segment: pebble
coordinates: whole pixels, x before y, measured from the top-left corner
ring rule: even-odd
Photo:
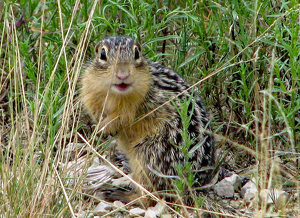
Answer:
[[[120,201],[114,201],[113,205],[118,208],[120,208],[124,206],[125,204]]]
[[[246,203],[250,203],[254,198],[257,194],[258,193],[257,186],[255,184],[255,180],[253,177],[253,179],[248,181],[241,189],[241,195],[244,200]]]
[[[277,209],[281,209],[285,206],[288,199],[289,194],[286,192],[282,190],[274,189],[270,190],[266,189],[262,189],[260,192],[259,197],[260,201],[262,201],[266,203],[267,204],[275,204],[277,208]]]
[[[241,177],[236,174],[232,174],[230,177],[226,177],[218,183],[215,185],[214,190],[217,195],[221,197],[231,198],[234,196],[235,192],[235,191],[239,191],[242,181]]]
[[[103,202],[100,202],[93,210],[94,215],[96,213],[98,215],[103,215],[108,212],[112,209],[112,206]]]
[[[143,216],[145,215],[146,210],[139,208],[132,208],[134,209],[130,209],[129,212],[134,215],[138,215]]]
[[[160,216],[160,215],[164,209],[164,204],[163,204],[159,202],[154,206],[156,207],[149,207],[146,212],[144,218],[155,218],[159,216]]]

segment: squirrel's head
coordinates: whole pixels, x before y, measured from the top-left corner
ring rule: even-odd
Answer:
[[[150,69],[147,62],[142,56],[141,45],[132,38],[125,36],[114,36],[105,38],[99,42],[95,48],[95,58],[87,67],[84,72],[82,79],[82,100],[85,105],[96,121],[101,120],[102,112],[105,107],[105,114],[117,115],[122,111],[134,114],[136,109],[138,108],[145,99],[145,97],[150,88],[151,82],[151,76]],[[126,113],[125,119],[127,123],[129,115]]]
[[[124,95],[124,94],[128,94],[132,91],[140,91],[135,88],[141,83],[145,82],[149,80],[149,71],[145,59],[143,58],[140,44],[134,39],[130,37],[126,36],[114,36],[105,38],[98,43],[95,48],[95,52],[96,56],[94,60],[92,70],[95,75],[100,79],[104,88],[108,88],[112,93]]]

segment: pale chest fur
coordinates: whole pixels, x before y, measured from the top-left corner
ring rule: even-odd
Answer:
[[[117,134],[118,140],[119,141],[118,146],[127,153],[127,149],[132,148],[135,146],[147,137],[161,134],[164,128],[165,122],[167,118],[167,114],[161,114],[157,117],[158,113],[154,113],[144,114],[146,113],[141,114],[137,114],[138,108],[131,106],[131,109],[128,105],[126,110],[109,111],[111,112],[103,119],[101,126],[105,125],[104,132],[110,134]]]

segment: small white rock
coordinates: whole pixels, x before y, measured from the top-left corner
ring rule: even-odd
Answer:
[[[113,205],[118,208],[123,207],[125,204],[120,201],[114,201]]]
[[[258,191],[256,186],[254,182],[256,181],[253,178],[252,181],[250,179],[241,189],[241,195],[246,203],[250,203],[253,198],[257,195]]]
[[[266,189],[262,189],[259,196],[261,201],[262,201],[268,204],[275,204],[277,208],[281,209],[285,204],[288,198],[288,193],[282,190],[274,189],[270,190]]]
[[[138,215],[142,216],[145,215],[146,210],[139,208],[134,208],[128,211],[130,212],[130,213],[134,215]]]
[[[234,193],[234,188],[231,182],[227,180],[224,179],[222,180],[215,185],[214,190],[217,195],[221,197],[224,197],[229,198],[233,197]]]
[[[152,210],[151,208],[148,208],[146,212],[145,211],[145,215],[144,218],[155,218],[160,215],[156,213],[158,212]]]
[[[112,209],[112,206],[103,202],[101,202],[93,209],[93,213],[96,213],[101,215],[105,213],[106,213]]]
[[[156,207],[149,207],[146,212],[144,217],[147,218],[155,218],[161,214],[163,212],[164,208],[164,204],[163,204],[159,202],[154,206]]]
[[[242,180],[241,177],[236,174],[234,174],[229,177],[225,177],[225,178],[215,185],[214,190],[217,195],[221,197],[223,197],[230,198],[234,196],[235,191],[238,191],[240,188]]]

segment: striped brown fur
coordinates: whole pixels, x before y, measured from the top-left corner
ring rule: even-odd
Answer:
[[[133,38],[122,36],[105,37],[95,48],[96,56],[86,69],[82,79],[82,100],[88,111],[96,122],[100,122],[100,126],[106,134],[118,134],[117,146],[125,152],[133,171],[133,178],[150,191],[173,189],[170,179],[159,175],[177,176],[176,168],[178,163],[193,162],[193,170],[199,170],[207,166],[213,166],[214,162],[213,152],[214,148],[214,141],[209,132],[209,119],[196,89],[185,90],[191,86],[173,70],[158,63],[148,61],[142,56],[141,47]],[[180,132],[182,128],[181,118],[174,104],[180,105],[180,100],[187,99],[193,94],[188,113],[191,117],[191,121],[187,131],[194,140],[190,148],[191,153],[189,160],[185,160],[184,154],[178,146],[182,146],[183,141]],[[196,182],[195,186],[204,184],[209,180],[208,175],[201,173],[195,177]],[[170,101],[176,94],[178,97]]]

